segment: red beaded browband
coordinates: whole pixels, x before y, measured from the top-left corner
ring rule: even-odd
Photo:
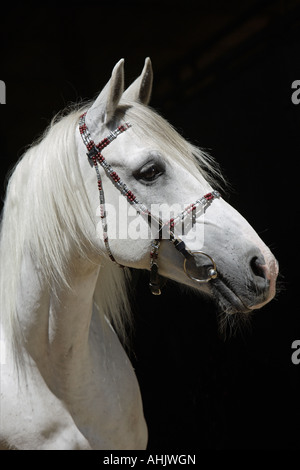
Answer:
[[[122,133],[131,127],[130,123],[125,123],[110,133],[108,137],[104,138],[101,142],[97,144],[92,140],[85,121],[86,112],[80,116],[79,123],[79,130],[83,141],[88,151],[87,156],[93,164],[96,171],[98,185],[100,205],[100,215],[103,231],[103,237],[107,253],[110,259],[121,266],[115,259],[110,248],[108,236],[107,223],[104,192],[98,163],[103,168],[106,174],[113,183],[130,204],[134,205],[138,213],[147,218],[149,225],[154,220],[157,225],[157,237],[151,242],[150,259],[150,289],[153,294],[158,295],[161,293],[162,278],[158,273],[158,265],[157,261],[160,242],[162,238],[163,230],[167,229],[169,236],[169,240],[173,243],[175,247],[185,258],[184,268],[186,273],[190,278],[195,279],[186,271],[186,261],[194,257],[191,251],[187,250],[183,241],[175,237],[174,230],[175,226],[179,221],[183,221],[188,214],[192,214],[192,227],[196,220],[196,209],[200,205],[204,208],[215,198],[220,196],[219,192],[215,190],[206,194],[187,207],[177,216],[164,223],[161,219],[154,216],[143,203],[140,203],[135,195],[127,186],[113,169],[111,165],[106,161],[101,152],[106,147]],[[197,282],[206,282],[217,277],[216,265],[211,257],[203,252],[198,252],[210,259],[213,268],[209,271],[209,277],[203,280],[197,280]]]

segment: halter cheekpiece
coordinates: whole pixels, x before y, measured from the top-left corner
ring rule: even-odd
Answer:
[[[177,250],[184,256],[184,271],[188,277],[200,283],[205,283],[217,277],[216,265],[212,257],[203,252],[194,252],[194,254],[200,254],[209,260],[211,266],[205,279],[197,279],[190,274],[187,265],[188,262],[193,259],[193,253],[187,249],[183,240],[175,236],[174,231],[176,224],[183,221],[189,213],[192,217],[192,227],[196,220],[196,210],[198,206],[206,207],[211,203],[214,198],[220,197],[219,191],[214,190],[206,194],[187,207],[179,214],[175,217],[164,223],[161,219],[154,216],[143,203],[140,203],[135,195],[127,186],[113,169],[111,165],[106,161],[101,152],[106,147],[122,133],[131,127],[130,123],[125,123],[113,131],[105,138],[100,143],[96,144],[92,139],[85,121],[86,112],[80,116],[79,123],[79,131],[83,141],[87,149],[87,155],[96,172],[99,193],[100,207],[100,216],[102,224],[104,242],[107,253],[110,259],[121,266],[114,257],[110,248],[108,234],[104,192],[99,167],[99,163],[108,177],[117,188],[123,196],[127,198],[128,202],[134,206],[138,213],[145,217],[149,224],[154,220],[157,226],[157,237],[151,242],[150,255],[150,280],[149,284],[152,294],[157,295],[161,294],[161,287],[163,283],[163,279],[158,272],[158,253],[163,231],[168,230],[169,239],[174,245]]]

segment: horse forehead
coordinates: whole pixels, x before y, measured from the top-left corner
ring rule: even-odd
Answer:
[[[129,131],[125,133],[109,145],[105,150],[105,158],[113,165],[114,162],[119,163],[125,162],[127,164],[134,163],[132,164],[144,163],[147,158],[151,159],[151,157],[157,160],[160,160],[168,164],[168,167],[174,167],[177,171],[181,171],[186,174],[186,176],[191,178],[194,175],[188,169],[173,157],[174,150],[166,148],[158,139],[152,139],[148,137],[144,139],[131,133],[129,128]]]
[[[149,153],[156,151],[158,154],[160,147],[159,140],[151,139],[146,136],[142,138],[134,133],[129,128],[128,131],[119,136],[116,140],[111,143],[109,147],[112,153],[116,149],[120,155],[127,158],[138,158],[143,155]]]

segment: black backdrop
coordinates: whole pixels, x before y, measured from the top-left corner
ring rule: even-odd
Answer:
[[[298,281],[298,171],[300,107],[291,102],[291,83],[300,78],[300,1],[283,1],[209,2],[150,2],[124,1],[93,1],[36,5],[32,3],[14,2],[1,16],[1,45],[0,78],[6,82],[6,105],[0,106],[1,184],[4,197],[5,175],[30,143],[41,133],[55,113],[71,101],[93,97],[109,79],[112,67],[121,57],[125,58],[127,85],[139,74],[146,56],[152,59],[155,77],[152,104],[187,137],[210,151],[220,164],[233,189],[226,194],[227,200],[243,214],[272,249],[280,264],[282,289],[276,300],[254,315],[250,328],[225,339],[218,334],[216,315],[213,304],[196,296],[181,292],[177,285],[169,283],[160,298],[152,296],[147,289],[148,275],[134,273],[136,295],[133,306],[136,322],[130,355],[140,383],[149,430],[149,450],[256,449],[299,449],[299,385],[300,367],[291,363],[291,343],[300,337],[300,324],[297,297]]]

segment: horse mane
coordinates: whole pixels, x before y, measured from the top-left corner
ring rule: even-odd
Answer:
[[[68,259],[71,250],[76,250],[84,258],[95,249],[89,241],[89,235],[93,222],[93,218],[76,154],[75,132],[79,117],[87,108],[87,104],[83,104],[55,117],[46,131],[25,153],[17,164],[8,183],[5,203],[2,215],[0,239],[0,302],[1,320],[17,364],[22,362],[21,354],[23,338],[19,320],[16,302],[24,254],[34,254],[34,258],[39,260],[40,276],[48,281],[49,287],[54,294],[57,287],[64,285],[68,290]],[[169,123],[149,107],[136,103],[121,103],[117,111],[123,118],[130,121],[134,132],[158,141],[161,149],[172,150],[172,157],[195,174],[200,169],[201,174],[215,186],[220,174],[217,166],[208,155],[182,138]],[[98,282],[95,293],[95,302],[101,311],[113,324],[122,340],[126,337],[126,323],[131,323],[130,304],[128,297],[128,270],[123,270],[109,261],[106,265],[107,276],[105,281]]]
[[[56,116],[46,131],[25,153],[16,165],[8,182],[1,223],[0,242],[0,302],[1,322],[6,334],[7,344],[13,355],[17,366],[22,363],[22,351],[23,337],[20,325],[16,303],[23,257],[27,254],[33,254],[33,259],[39,259],[39,274],[41,278],[48,280],[49,288],[55,294],[56,288],[63,286],[69,290],[68,275],[69,267],[67,261],[71,250],[76,250],[81,256],[86,257],[95,249],[89,242],[89,229],[93,216],[76,156],[75,132],[80,115],[86,108],[76,106],[69,114]],[[124,323],[130,319],[130,308],[127,296],[127,284],[128,272],[111,263],[106,263],[107,273],[105,287],[97,285],[95,301],[103,314],[112,322],[121,337],[125,337]]]

